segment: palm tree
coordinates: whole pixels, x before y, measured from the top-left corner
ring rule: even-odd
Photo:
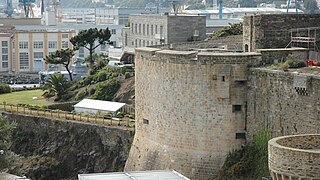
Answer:
[[[43,88],[43,90],[45,90],[44,94],[41,96],[47,97],[45,98],[49,98],[55,96],[56,96],[56,100],[60,100],[64,95],[68,94],[68,88],[70,87],[70,83],[67,80],[62,74],[57,74],[59,75],[51,75],[49,80],[46,83]]]

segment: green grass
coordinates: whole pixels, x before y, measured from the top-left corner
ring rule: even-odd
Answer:
[[[0,104],[3,104],[4,100],[7,104],[26,104],[42,106],[47,105],[53,104],[52,102],[48,101],[40,95],[44,94],[42,90],[27,90],[25,91],[21,91],[4,94],[1,94],[0,97]],[[33,97],[37,97],[37,99],[33,99]]]

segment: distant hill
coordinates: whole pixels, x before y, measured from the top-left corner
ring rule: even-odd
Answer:
[[[106,4],[110,5],[114,5],[116,7],[137,7],[141,8],[145,7],[146,4],[150,2],[157,4],[159,2],[155,0],[105,0]],[[106,5],[103,3],[92,3],[92,0],[61,0],[62,8],[86,8],[103,7]],[[233,0],[223,0],[223,3],[225,7],[237,7],[239,3],[242,7],[248,6],[252,7],[256,7],[258,3],[259,4],[263,3],[282,2],[287,2],[284,0],[238,0],[238,2]],[[203,9],[212,6],[213,1],[211,0],[184,0],[184,5],[190,5],[189,9]],[[161,6],[168,6],[170,0],[159,0],[160,7]],[[206,5],[203,5],[204,1]]]

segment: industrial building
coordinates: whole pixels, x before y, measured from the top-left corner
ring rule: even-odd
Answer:
[[[0,29],[1,33],[1,46],[0,57],[2,57],[0,61],[0,72],[10,72],[37,73],[43,70],[64,70],[63,68],[55,65],[46,65],[43,60],[43,58],[59,49],[68,48],[72,48],[72,44],[68,40],[82,30],[97,27],[95,28],[102,29],[109,28],[111,35],[110,41],[114,47],[121,47],[121,32],[122,26],[118,25],[60,25],[56,26],[36,25],[18,25],[16,26],[7,26],[7,28]],[[84,48],[80,48],[76,53],[76,56],[84,58],[89,54],[88,50]],[[102,45],[94,52],[108,54],[109,45]]]

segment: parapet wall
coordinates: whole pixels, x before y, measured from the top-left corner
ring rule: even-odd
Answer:
[[[281,63],[285,62],[285,61],[289,54],[299,58],[301,60],[307,60],[308,58],[308,54],[309,50],[305,48],[279,48],[277,49],[257,49],[257,53],[261,53],[262,57],[263,64],[274,64]]]
[[[296,180],[301,179],[315,180],[320,178],[320,166],[319,168],[320,160],[320,135],[310,134],[305,135],[287,136],[275,138],[269,141],[268,145],[269,161],[269,168],[273,179],[284,180],[292,179]]]
[[[231,36],[219,38],[210,39],[203,41],[197,41],[178,43],[161,45],[153,46],[151,47],[162,49],[167,49],[181,51],[186,51],[198,49],[207,49],[218,48],[227,50],[232,51],[242,51],[243,37],[240,35],[234,35],[236,36]]]
[[[320,27],[320,14],[268,14],[270,15],[264,14],[266,15],[257,15],[245,16],[243,24],[244,28],[243,31],[243,39],[244,49],[248,49],[249,52],[253,52],[257,49],[276,48],[284,48],[290,43],[291,37],[290,30],[298,28]],[[300,31],[301,36],[308,37],[307,30],[303,31]],[[320,41],[320,29],[316,33],[317,41]],[[314,32],[313,30],[311,36],[314,37]],[[300,35],[294,34],[295,37]]]
[[[261,58],[260,54],[254,53],[219,54],[199,53],[191,51],[175,51],[152,48],[137,48],[136,53],[136,73],[135,77],[136,97],[136,132],[133,144],[124,170],[141,170],[174,169],[192,179],[206,179],[214,177],[222,165],[228,152],[241,147],[245,142],[244,132],[245,128],[246,94],[247,66],[252,62],[259,62]]]
[[[320,76],[316,75],[300,73],[287,72],[276,70],[253,68],[249,70],[248,79],[247,103],[248,107],[247,116],[247,122],[248,138],[251,139],[253,134],[262,129],[270,129],[272,132],[274,137],[286,135],[309,133],[320,133],[320,92]]]

